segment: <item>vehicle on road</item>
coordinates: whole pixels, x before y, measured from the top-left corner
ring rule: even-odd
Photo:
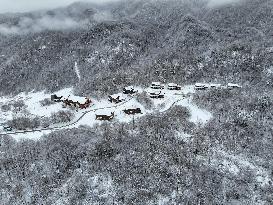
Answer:
[[[3,130],[7,132],[12,131],[12,127],[10,126],[3,126]]]

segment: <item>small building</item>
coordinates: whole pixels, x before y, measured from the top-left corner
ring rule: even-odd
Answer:
[[[164,85],[162,84],[160,83],[162,82],[152,82],[151,87],[153,89],[164,89]]]
[[[229,83],[228,82],[227,88],[230,89],[236,89],[241,88],[243,87],[237,84]]]
[[[96,120],[105,121],[111,121],[115,116],[114,112],[111,112],[111,115],[97,115],[96,113],[96,119],[95,117]]]
[[[62,96],[58,97],[56,94],[52,94],[54,95],[51,95],[51,101],[57,102],[61,102],[63,100],[60,100],[64,97]]]
[[[142,112],[140,108],[133,108],[131,109],[127,109],[123,110],[126,114],[131,115],[137,114],[141,114]]]
[[[127,87],[123,88],[123,93],[126,94],[133,94],[137,93],[137,89],[136,91],[132,86]]]
[[[121,102],[125,100],[123,99],[122,99],[120,95],[109,95],[108,97],[108,101],[110,101],[112,103],[116,103],[116,104]]]
[[[165,97],[164,93],[162,93],[161,91],[159,92],[150,93],[150,97],[153,98],[157,99],[156,98],[158,99],[159,98],[164,98]]]
[[[209,88],[209,86],[207,84],[197,83],[195,85],[195,90],[205,90]]]
[[[182,87],[177,84],[173,83],[169,83],[167,88],[169,89],[167,90],[181,90]]]

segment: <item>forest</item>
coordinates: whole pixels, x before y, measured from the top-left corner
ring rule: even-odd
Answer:
[[[243,89],[212,89],[196,92],[193,96],[194,103],[212,113],[213,117],[207,124],[195,124],[189,121],[190,113],[186,107],[176,106],[166,112],[148,115],[128,123],[114,121],[93,127],[83,126],[76,128],[57,131],[43,137],[39,140],[16,140],[11,136],[0,136],[0,204],[6,205],[37,204],[87,205],[92,204],[141,205],[148,204],[174,205],[183,204],[191,205],[247,204],[268,205],[273,204],[273,129],[273,103],[272,99],[273,77],[273,26],[273,0],[248,0],[212,7],[204,0],[156,0],[129,0],[100,5],[84,3],[76,3],[64,8],[32,13],[22,13],[12,16],[0,15],[0,96],[17,94],[23,92],[46,90],[50,93],[64,88],[73,86],[78,95],[104,97],[128,85],[147,86],[153,81],[170,82],[177,83],[183,86],[201,82],[209,82],[225,84],[232,82],[241,84]],[[37,30],[25,29],[23,34],[1,32],[1,26],[24,26],[20,21],[25,18],[31,18],[35,22],[44,16],[54,18],[64,17],[81,22],[77,27],[58,30],[47,28]],[[41,122],[34,119],[15,119],[9,122],[11,126],[32,126],[54,120],[58,122],[71,120],[72,114],[59,112]],[[144,94],[139,94],[136,99],[149,109],[154,105]],[[81,77],[79,80],[74,68],[76,61]],[[21,102],[17,102],[19,108],[25,105]],[[8,111],[9,106],[0,107]],[[104,16],[98,15],[103,11]]]

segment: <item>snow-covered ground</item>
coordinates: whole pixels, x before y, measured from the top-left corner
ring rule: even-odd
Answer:
[[[79,81],[81,80],[81,76],[80,71],[78,67],[78,63],[76,61],[74,66],[75,72],[77,76]]]
[[[192,102],[190,94],[195,93],[194,86],[190,86],[184,86],[181,91],[161,90],[161,92],[165,94],[165,99],[153,99],[154,106],[152,110],[147,110],[132,96],[125,95],[121,93],[114,94],[114,96],[120,95],[124,101],[118,104],[111,103],[106,99],[99,101],[91,97],[92,102],[92,106],[89,108],[81,110],[71,110],[74,112],[75,116],[74,120],[66,124],[51,125],[49,128],[52,130],[39,131],[23,134],[20,133],[12,135],[16,139],[39,139],[43,134],[48,134],[53,130],[64,129],[78,127],[82,125],[89,126],[91,127],[102,122],[96,120],[96,115],[110,115],[114,111],[114,120],[127,123],[133,120],[133,116],[126,115],[123,110],[125,109],[140,108],[142,112],[141,114],[135,114],[134,119],[139,118],[149,113],[150,114],[154,112],[165,112],[175,105],[183,106],[188,108],[191,114],[190,121],[199,124],[203,124],[210,120],[212,116],[208,111],[200,109],[194,104]],[[42,106],[40,102],[46,98],[50,99],[51,95],[44,92],[33,92],[28,94],[22,93],[12,98],[10,97],[0,97],[0,105],[19,100],[23,100],[26,106],[25,111],[31,115],[41,117],[48,117],[57,112],[63,110],[70,110],[70,108],[63,108],[61,103],[56,103],[46,106]],[[67,88],[54,93],[58,96],[63,96],[63,98],[68,98],[74,101],[85,102],[86,98],[73,95],[73,88]],[[2,123],[7,121],[17,116],[12,111],[4,112],[0,111]],[[139,93],[144,92],[150,93],[156,91],[149,88],[136,87]]]
[[[204,164],[216,167],[221,171],[231,173],[230,177],[235,176],[242,174],[245,170],[249,170],[253,172],[255,175],[256,180],[262,188],[263,187],[272,184],[272,180],[270,176],[270,174],[265,168],[257,164],[256,161],[247,157],[243,155],[235,155],[225,152],[225,151],[218,148],[219,149],[214,149],[210,151],[210,157],[205,157],[200,155],[198,156],[199,160],[204,161]],[[257,159],[258,162],[261,159]]]

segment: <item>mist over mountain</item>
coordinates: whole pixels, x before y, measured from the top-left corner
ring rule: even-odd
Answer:
[[[45,91],[51,94],[64,88],[73,87],[77,95],[104,98],[111,94],[120,92],[124,86],[148,87],[154,81],[184,85],[193,85],[198,82],[227,84],[236,83],[242,86],[240,90],[219,89],[197,92],[191,96],[191,100],[199,107],[208,110],[213,116],[206,124],[190,122],[190,111],[185,107],[175,106],[165,112],[147,115],[132,122],[124,123],[116,121],[104,123],[91,127],[84,126],[53,132],[37,141],[28,140],[16,141],[10,136],[0,137],[0,182],[0,197],[4,198],[3,204],[133,204],[139,205],[160,204],[168,205],[185,204],[204,204],[208,205],[225,204],[273,204],[273,150],[273,96],[273,0],[268,0],[122,0],[99,4],[92,2],[78,2],[60,8],[21,13],[0,14],[0,96],[17,94],[22,92]],[[138,96],[141,102],[149,104],[144,96]]]

